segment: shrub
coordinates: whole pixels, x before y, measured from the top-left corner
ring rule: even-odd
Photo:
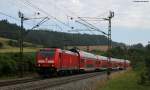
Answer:
[[[8,75],[15,74],[17,70],[17,66],[15,61],[14,60],[10,60],[12,59],[8,56],[6,55],[0,55],[0,75]]]
[[[150,56],[146,56],[145,59],[145,65],[140,74],[140,78],[139,83],[143,85],[150,85]]]
[[[4,44],[3,46],[3,43],[0,42],[0,48],[3,48]]]
[[[26,53],[23,55],[23,59],[21,62],[20,58],[20,54],[18,53],[8,53],[2,54],[1,52],[0,57],[0,76],[7,75],[16,75],[22,72],[26,73],[30,72],[32,73],[33,71],[34,73],[36,68],[34,67],[35,63],[34,57],[34,53]]]
[[[12,55],[11,54],[11,58],[16,61],[19,68],[19,71],[22,71],[20,69],[22,68],[24,72],[34,72],[35,70],[35,66],[34,68],[35,63],[34,56],[35,58],[34,53],[24,53],[22,62],[20,59],[20,53],[16,53]]]
[[[18,47],[19,45],[19,43],[17,41],[13,40],[9,40],[8,43],[8,45],[15,47]]]

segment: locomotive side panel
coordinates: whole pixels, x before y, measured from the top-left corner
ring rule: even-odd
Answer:
[[[61,57],[61,59],[59,59],[60,64],[59,68],[60,67],[59,69],[62,70],[77,70],[79,67],[79,56],[78,55],[74,53],[69,53],[71,54],[64,52],[62,52]]]

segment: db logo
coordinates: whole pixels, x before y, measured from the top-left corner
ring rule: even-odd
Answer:
[[[48,63],[48,58],[45,58],[45,62]]]

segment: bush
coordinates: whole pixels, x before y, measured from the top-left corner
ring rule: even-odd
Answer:
[[[145,59],[145,65],[140,74],[140,78],[139,83],[143,85],[150,85],[150,56],[146,56]]]
[[[24,62],[25,71],[28,72],[34,72],[35,70],[35,57],[34,59],[35,55],[34,53],[26,53],[25,55],[24,53],[23,64]]]
[[[0,54],[0,76],[9,75],[16,75],[22,72],[27,73],[31,72],[29,73],[35,72],[35,68],[36,70],[35,66],[34,53],[26,53],[23,55],[23,59],[21,62],[20,57],[20,53],[7,53],[3,54]]]
[[[17,66],[15,61],[14,60],[10,60],[12,59],[8,56],[6,55],[1,55],[0,58],[0,73],[1,77],[3,75],[8,75],[15,74],[17,70]]]
[[[20,67],[19,71],[21,71],[23,69],[24,72],[34,72],[35,71],[35,67],[34,66],[35,65],[35,59],[34,58],[35,57],[35,54],[34,53],[24,53],[24,55],[23,55],[23,60],[22,61],[20,60],[20,53],[15,53],[15,54],[11,55],[11,58],[17,62],[18,67]],[[23,68],[21,69],[21,68]],[[21,69],[21,70],[20,70]]]
[[[4,44],[3,46],[3,43],[0,42],[0,48],[3,48]]]
[[[15,47],[18,47],[19,45],[19,43],[17,41],[13,40],[9,40],[8,43],[8,45]]]

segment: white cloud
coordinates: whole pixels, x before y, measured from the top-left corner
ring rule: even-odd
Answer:
[[[47,12],[53,16],[57,17],[63,20],[66,19],[66,15],[73,16],[75,17],[76,15],[81,16],[90,16],[88,17],[94,16],[98,16],[105,17],[108,15],[108,11],[111,10],[112,10],[115,12],[114,25],[119,26],[132,27],[133,29],[133,27],[137,28],[140,24],[144,27],[148,28],[149,26],[148,18],[149,20],[150,18],[150,3],[135,3],[131,0],[104,0],[106,1],[98,0],[27,0],[28,1],[42,9]],[[14,12],[18,12],[18,10],[22,10],[24,12],[29,14],[30,12],[32,14],[39,10],[37,10],[31,7],[26,2],[26,0],[22,0],[23,1],[17,0],[15,0],[15,2],[12,0],[3,0],[1,4],[0,5],[1,10],[2,10],[11,14],[10,10]],[[7,6],[9,6],[12,8],[7,8]],[[41,15],[43,15],[42,12]],[[13,5],[14,3],[14,7]]]
[[[144,29],[148,31],[150,28],[150,3],[134,3],[133,0],[27,0],[28,1],[47,12],[48,13],[53,16],[56,17],[61,20],[66,22],[67,20],[67,16],[74,16],[72,17],[81,16],[85,16],[92,17],[96,16],[103,17],[107,17],[109,12],[109,10],[111,10],[115,12],[115,16],[112,21],[113,26],[111,27],[120,28],[130,28],[130,30],[144,30]],[[39,10],[37,10],[31,7],[26,2],[26,0],[6,0],[1,0],[0,6],[1,10],[0,11],[4,12],[15,17],[19,17],[17,15],[18,10],[20,10],[24,12],[27,16],[33,15],[35,12],[39,12]],[[106,24],[99,22],[101,24],[96,25],[95,22],[93,23],[97,26],[106,26],[107,28]],[[41,12],[40,16],[45,16],[47,15]],[[73,25],[75,26],[79,27],[77,25]]]

